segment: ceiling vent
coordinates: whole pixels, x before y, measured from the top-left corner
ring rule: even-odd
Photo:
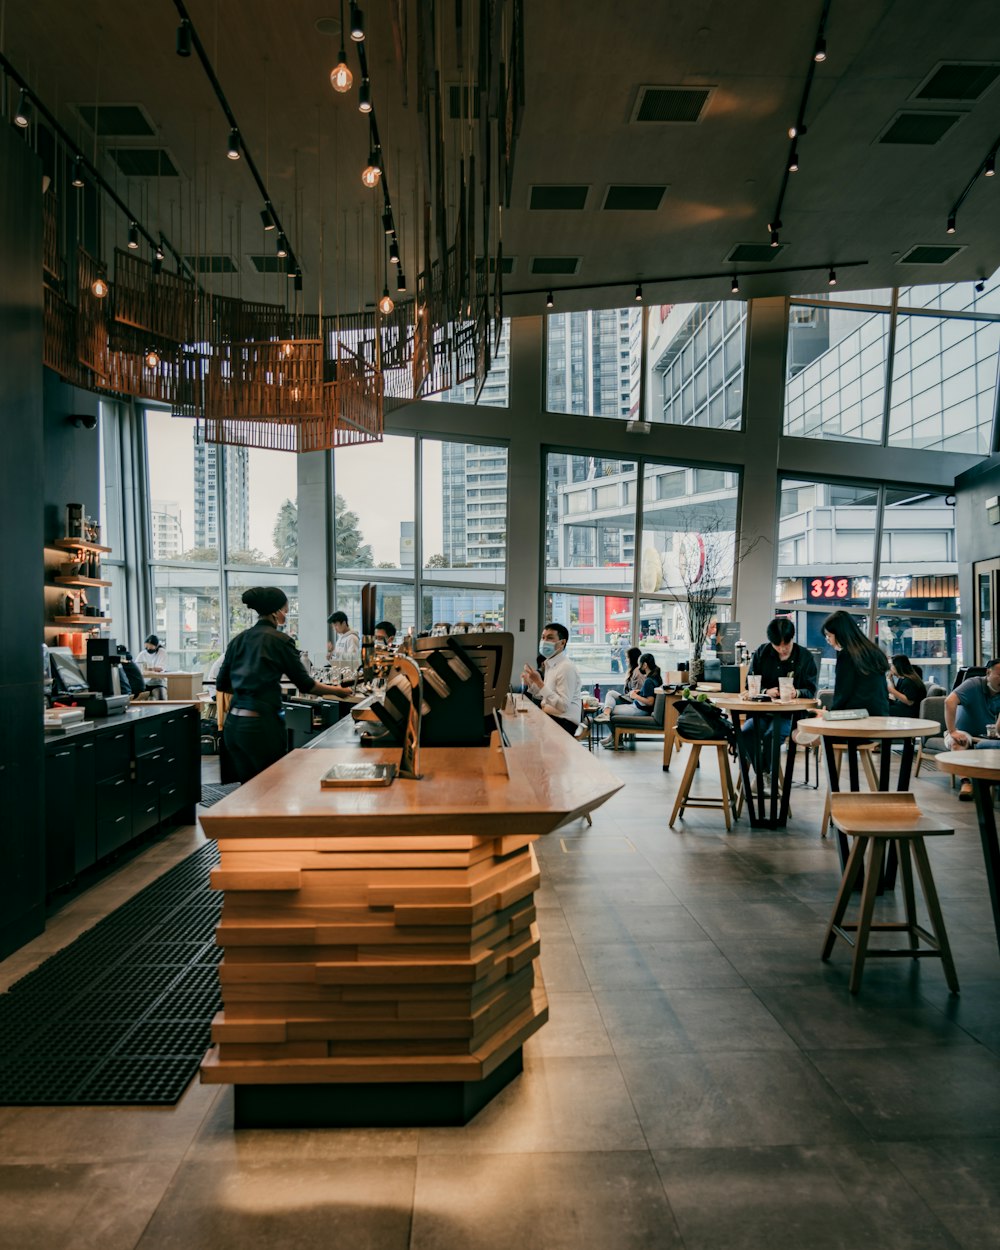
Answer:
[[[107,153],[126,177],[179,177],[179,172],[167,150],[160,148],[110,148]]]
[[[85,125],[99,136],[150,137],[156,135],[156,130],[142,106],[137,104],[100,104],[76,104],[75,110]]]
[[[531,273],[537,275],[573,275],[577,273],[580,261],[580,257],[534,257],[531,262]]]
[[[271,253],[263,255],[255,254],[248,255],[248,258],[258,273],[265,274],[278,273],[287,274],[287,258],[280,258],[275,254]]]
[[[735,246],[725,260],[731,262],[752,263],[756,264],[771,263],[785,248],[787,244],[780,244],[774,248],[766,243],[743,243]]]
[[[555,185],[533,185],[530,190],[530,209],[535,210],[571,210],[578,211],[584,209],[589,189],[589,186]]]
[[[663,185],[612,185],[608,187],[603,205],[604,211],[655,211],[659,208],[667,188]]]
[[[877,140],[883,144],[920,145],[928,146],[937,143],[964,114],[954,113],[923,111],[900,112]]]
[[[238,272],[238,267],[231,255],[225,254],[186,255],[185,260],[194,272],[204,274],[229,274]]]
[[[688,87],[640,86],[630,121],[636,123],[697,123],[701,118],[715,87]]]
[[[448,115],[451,120],[467,120],[469,116],[469,98],[470,88],[468,84],[448,83]],[[471,88],[473,95],[471,106],[472,110],[471,117],[476,120],[480,118],[480,95],[478,85],[474,83]]]
[[[1000,63],[941,63],[917,90],[912,98],[921,100],[967,102],[975,101],[986,92],[1000,74]]]
[[[963,250],[963,246],[923,245],[915,245],[896,262],[900,264],[933,265],[941,265],[946,263]]]

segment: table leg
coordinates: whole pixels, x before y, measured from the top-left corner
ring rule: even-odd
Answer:
[[[761,827],[757,811],[754,805],[756,797],[753,789],[748,751],[742,730],[742,723],[739,712],[734,710],[732,716],[736,735],[737,753],[743,785],[743,793],[750,822],[751,828],[756,829]],[[755,722],[755,734],[757,728]]]
[[[915,740],[913,736],[903,739],[903,743],[897,787],[899,791],[909,791],[912,765],[915,753]]]
[[[890,774],[892,751],[892,740],[884,739],[880,741],[879,774],[879,791],[886,791],[890,790]]]
[[[785,807],[783,790],[787,788],[788,776],[786,776],[786,784],[783,788],[780,781],[781,737],[779,732],[779,719],[776,715],[769,718],[771,733],[770,790],[770,797],[769,828],[777,828],[779,807]]]
[[[675,746],[674,727],[674,719],[671,715],[672,704],[668,702],[664,708],[664,722],[665,726],[663,748],[662,770],[669,772],[671,760]]]
[[[793,780],[795,757],[797,748],[794,738],[794,720],[789,736],[784,783],[782,788],[780,809],[778,814],[777,827],[783,828],[787,825],[790,802],[790,794]],[[779,743],[779,759],[780,757],[780,741]]]
[[[828,784],[832,795],[840,790],[833,740],[825,734],[823,740],[824,751],[826,758],[828,774]],[[846,871],[850,850],[847,837],[841,830],[836,829],[838,848],[842,871]],[[855,751],[854,764],[856,776],[857,766],[856,753]]]
[[[897,791],[907,791],[909,788],[912,764],[915,752],[915,742],[913,737],[902,739],[902,749],[897,787]],[[896,883],[898,862],[897,846],[896,842],[891,842],[886,863],[884,880],[880,885],[881,890],[893,890]],[[888,791],[890,787],[889,768],[892,750],[892,741],[883,739],[881,747],[884,756],[880,767],[880,790]]]
[[[985,779],[974,779],[973,783],[974,793],[994,922],[998,945],[1000,948],[1000,850],[993,806],[992,783]]]
[[[847,743],[847,748],[849,772],[849,784],[851,792],[858,792],[860,788],[859,771],[858,742],[854,739],[849,739]]]

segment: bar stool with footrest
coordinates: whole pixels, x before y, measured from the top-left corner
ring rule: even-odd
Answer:
[[[722,809],[727,831],[732,829],[732,813],[735,806],[735,794],[728,760],[729,744],[725,738],[701,739],[685,738],[676,727],[676,720],[679,714],[677,708],[670,708],[676,742],[692,747],[669,822],[672,829],[678,817],[682,817],[686,807]],[[689,792],[699,765],[701,748],[716,748],[720,777],[721,797],[689,797]]]
[[[850,993],[858,993],[867,957],[941,958],[950,992],[958,995],[959,985],[924,840],[927,836],[950,836],[955,832],[923,814],[910,792],[882,792],[869,794],[837,793],[832,796],[832,818],[839,831],[854,839],[823,945],[821,960],[828,961],[836,938],[841,936],[854,950],[849,985]],[[891,841],[896,844],[904,895],[906,922],[873,923],[874,908],[885,859],[886,847]],[[844,916],[869,843],[871,842],[858,922],[845,923]],[[907,934],[908,948],[868,949],[871,932],[890,931]],[[932,933],[917,922],[911,853],[920,878]],[[927,948],[919,947],[922,939]]]

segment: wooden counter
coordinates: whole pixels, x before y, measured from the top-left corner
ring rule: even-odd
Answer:
[[[220,843],[221,861],[212,884],[226,892],[218,942],[226,949],[220,975],[224,1009],[213,1023],[214,1046],[202,1067],[202,1081],[235,1084],[237,1125],[464,1123],[521,1069],[521,1045],[547,1018],[547,1002],[537,967],[539,940],[533,898],[540,876],[532,844],[538,837],[598,807],[621,787],[617,778],[536,707],[506,716],[510,777],[494,773],[488,749],[421,749],[421,781],[396,780],[386,789],[321,790],[320,778],[334,762],[359,760],[361,747],[295,751],[203,815],[203,828]],[[397,761],[399,750],[363,750],[365,761]]]

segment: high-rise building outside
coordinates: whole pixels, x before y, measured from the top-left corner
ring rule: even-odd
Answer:
[[[185,549],[180,507],[179,502],[153,499],[151,503],[151,553],[154,560],[171,560],[179,558]]]
[[[225,496],[227,541],[229,554],[249,550],[249,450],[242,447],[224,447],[200,441],[195,427],[194,436],[194,546],[200,549],[217,549],[221,541],[220,524],[220,507],[222,496],[221,464],[225,465]]]

